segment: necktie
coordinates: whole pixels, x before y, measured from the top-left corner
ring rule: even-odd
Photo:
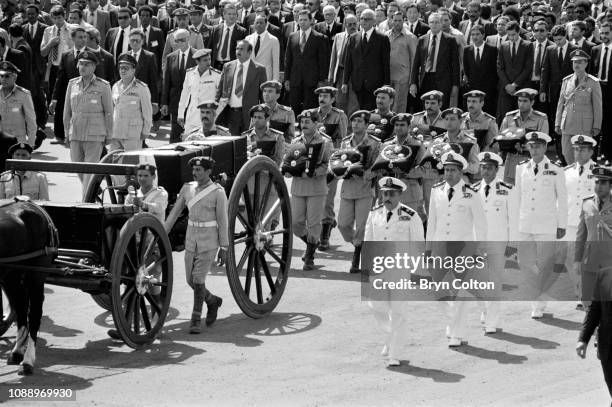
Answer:
[[[479,64],[480,64],[481,57],[480,52],[480,48],[477,48],[476,63]]]
[[[584,171],[584,167],[582,164],[579,168],[579,175],[580,177],[583,173]]]
[[[543,45],[539,44],[537,45],[536,54],[535,72],[535,76],[538,80],[540,78],[541,68],[542,59],[541,48],[542,46]]]
[[[513,61],[516,53],[515,50],[515,44],[513,43],[511,43],[511,58]]]
[[[222,52],[221,54],[223,61],[227,61],[229,58],[228,54],[229,48],[229,41],[230,31],[229,27],[227,27],[225,33],[225,37],[223,41],[222,48]]]
[[[56,61],[58,54],[59,43],[58,45],[52,48],[50,52],[50,59],[52,63]],[[57,26],[55,26],[53,31],[56,36],[61,37],[58,29],[57,30]],[[61,42],[61,38],[60,37],[60,40]]]
[[[115,53],[115,61],[117,61],[119,56],[120,55],[121,55],[123,49],[124,33],[124,29],[122,29],[121,28],[120,33],[117,43]]]
[[[538,164],[536,164],[534,170],[534,174],[537,175],[539,171],[538,166]]]
[[[243,91],[243,65],[239,63],[239,68],[236,80],[237,83],[235,85],[235,90],[234,92],[237,97],[242,97]]]
[[[604,202],[601,200],[599,200],[598,209],[601,213],[602,207],[603,209]]]
[[[558,55],[559,62],[559,66],[562,67],[563,63],[563,49],[561,48],[559,48]]]
[[[467,38],[467,45],[470,45],[471,41],[471,37],[470,33],[472,25],[472,22],[470,21],[466,29],[465,35]]]
[[[488,197],[490,190],[490,185],[487,184],[485,187],[485,197]]]
[[[434,70],[434,62],[436,46],[436,42],[437,36],[435,35],[431,37],[430,45],[430,49],[427,57],[426,66],[426,72],[433,72]]]
[[[410,24],[410,32],[413,33],[414,33],[414,24]]]
[[[32,25],[30,27],[30,35],[32,39],[34,38],[35,34],[35,27],[36,26]]]
[[[149,27],[143,29],[143,30],[145,37],[145,48],[148,44],[148,28]]]
[[[580,83],[578,76],[576,76],[574,81],[574,85],[576,89],[579,85],[579,81]]]
[[[387,214],[386,221],[389,222],[389,221],[392,216],[392,211],[388,211]]]
[[[608,47],[605,47],[605,48],[602,67],[601,74],[601,78],[599,78],[603,81],[607,81],[608,77],[608,62],[609,64],[608,57]]]
[[[367,33],[364,33],[363,36],[363,45],[364,47],[367,46],[368,42]]]
[[[448,200],[450,201],[452,198],[454,194],[454,188],[450,187],[452,188],[449,188],[448,195]]]
[[[258,53],[260,48],[261,42],[261,35],[258,35],[254,51],[255,55],[256,57]]]
[[[306,41],[306,35],[304,31],[301,31],[300,41],[299,45],[300,47],[300,51],[303,53],[305,47]]]
[[[185,57],[184,53],[181,53],[181,58],[179,67],[179,71],[182,72],[185,68]]]

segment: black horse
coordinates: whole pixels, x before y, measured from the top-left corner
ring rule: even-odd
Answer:
[[[10,304],[16,315],[18,331],[15,345],[8,358],[7,364],[14,365],[20,364],[19,375],[32,375],[35,361],[35,347],[43,309],[45,274],[39,270],[27,269],[27,266],[45,267],[51,265],[57,251],[57,232],[51,220],[43,209],[31,202],[17,199],[13,201],[0,201],[0,277],[7,293]],[[18,265],[19,269],[13,267]]]

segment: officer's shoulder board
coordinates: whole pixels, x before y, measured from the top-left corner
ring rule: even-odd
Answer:
[[[548,163],[555,167],[560,168],[561,168],[561,166],[555,162],[551,161]]]
[[[587,77],[591,79],[596,82],[599,82],[599,79],[596,77],[590,74],[587,74]]]
[[[331,110],[337,113],[344,113],[344,111],[334,106],[332,106]]]
[[[477,182],[473,184],[472,183],[472,188],[475,189],[481,188],[480,187],[480,186],[482,182],[483,181],[479,181]]]
[[[422,111],[417,113],[416,113],[412,116],[414,117],[419,115],[420,116],[425,115],[426,113],[426,111]]]
[[[524,160],[519,162],[518,165],[524,164],[529,162],[530,160],[531,159],[526,159]]]
[[[213,72],[218,73],[216,74],[220,74],[223,73],[219,70],[212,67],[209,69]],[[194,68],[198,67],[196,66],[192,67]]]
[[[473,135],[469,133],[464,132],[463,135],[465,137],[471,140],[472,141],[477,141],[477,138]]]
[[[496,120],[496,118],[490,114],[485,112],[484,113],[485,117],[490,118],[488,119]]]
[[[567,165],[564,169],[564,170],[568,170],[574,168],[576,168],[577,164],[575,161],[573,164]]]
[[[229,128],[220,125],[216,125],[216,129],[221,132],[227,133],[227,135],[231,135],[229,133]]]
[[[462,119],[467,119],[469,116],[469,112],[464,112],[461,116]]]
[[[191,32],[200,33],[200,31],[193,26],[190,26],[188,27]]]
[[[382,203],[377,205],[373,207],[372,206],[372,211],[378,210],[379,209],[383,207],[385,205]]]
[[[370,134],[367,135],[370,137],[375,141],[379,142],[379,143],[381,142],[380,138],[377,137]]]
[[[477,191],[473,186],[466,184],[465,183],[463,187],[464,193],[466,190],[473,192],[477,192]]]
[[[19,90],[20,91],[21,91],[26,94],[30,94],[30,91],[27,89],[18,85],[15,85],[15,88]]]
[[[573,74],[574,73],[570,74],[563,78],[563,81],[570,79],[573,75]]]
[[[136,78],[135,79],[135,83],[142,86],[148,87],[148,85],[144,82]]]
[[[79,76],[75,77],[69,80],[69,83],[73,83],[79,81],[77,80],[81,80],[79,79],[82,77]]]
[[[324,140],[328,141],[332,141],[332,138],[325,133],[323,132],[319,132],[319,133]]]
[[[110,86],[109,82],[106,80],[102,78],[98,77],[96,77],[96,80],[104,84],[106,84]]]
[[[352,136],[352,134],[351,134],[347,136],[342,139],[342,141],[347,141],[351,140]]]
[[[197,65],[186,69],[186,72],[194,71],[197,67]]]
[[[506,113],[506,116],[512,116],[518,113],[520,111],[517,109],[515,110],[513,110]]]
[[[583,198],[583,201],[590,200],[594,199],[595,198],[595,194],[591,194],[593,195],[590,195],[586,197]]]
[[[291,107],[285,105],[277,104],[277,105],[280,110],[289,111],[287,112],[292,111]]]
[[[415,215],[416,213],[415,211],[406,205],[402,204],[400,204],[400,212],[403,212],[407,214],[411,217]]]
[[[177,30],[177,28],[175,28],[169,31],[168,32],[167,36],[171,36],[169,35]]]
[[[513,185],[504,181],[498,181],[497,184],[497,186],[502,186],[508,189],[512,189],[513,187]]]
[[[248,130],[242,132],[241,135],[246,136],[250,135],[253,130],[253,128],[249,128]]]
[[[284,136],[284,133],[275,129],[271,128],[269,128],[269,131],[272,135],[279,136],[279,135]]]
[[[544,117],[544,118],[547,117],[546,113],[541,112],[537,110],[532,110],[532,111],[535,116]]]
[[[445,181],[441,181],[437,183],[432,186],[432,188],[435,188],[443,186],[445,183]]]

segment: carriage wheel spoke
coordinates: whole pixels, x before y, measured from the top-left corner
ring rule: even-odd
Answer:
[[[276,260],[282,268],[284,268],[286,264],[276,253],[271,250],[271,248],[266,246],[265,249],[270,255],[271,256]]]
[[[252,206],[253,214],[253,220],[256,225],[259,220],[259,211],[260,195],[259,197],[260,191],[260,172],[256,172],[253,176],[254,177],[253,198]]]
[[[159,315],[161,315],[161,307],[149,292],[145,292],[145,297],[154,310],[153,311],[157,313]]]
[[[269,235],[275,235],[289,233],[289,230],[287,229],[277,229],[273,231],[271,231],[265,232]]]
[[[133,318],[134,324],[133,322],[134,331],[136,334],[140,334],[140,316],[139,303],[141,298],[140,295],[135,295],[135,297],[133,302],[132,313],[133,311],[134,320]]]
[[[158,243],[160,237],[157,235],[155,235],[154,239],[149,242],[145,250],[144,254],[143,259],[147,259],[150,256],[151,252],[155,247]]]
[[[127,298],[127,302],[125,310],[126,326],[129,327],[132,325],[133,318],[134,312],[133,314],[133,309],[134,303],[136,299],[137,294],[134,292],[129,295],[129,298]]]
[[[266,187],[264,191],[264,193],[257,209],[257,219],[262,219],[262,216],[267,204],[269,199],[272,186],[272,181],[271,176],[268,172],[267,177],[267,181]]]
[[[131,286],[127,288],[121,296],[122,303],[128,296],[130,296],[133,291],[135,290],[135,286],[133,285],[132,285]]]
[[[250,295],[250,291],[252,275],[253,275],[254,260],[255,256],[253,254],[254,250],[250,250],[249,253],[247,266],[246,275],[245,288],[245,292],[248,298]]]
[[[254,248],[253,246],[249,245],[247,245],[247,246],[243,252],[243,253],[239,262],[236,269],[237,270],[239,274],[243,267],[245,262],[249,257],[251,252]]]
[[[249,190],[247,185],[246,184],[243,190],[243,198],[245,206],[245,210],[247,214],[248,223],[247,224],[252,227],[254,226],[256,222],[254,218],[253,208],[251,200],[249,194]]]
[[[274,203],[262,218],[261,223],[262,225],[266,225],[270,222],[271,218],[274,214],[274,213],[280,205],[281,202],[280,199],[276,199]]]
[[[147,241],[146,237],[147,237],[149,233],[149,229],[145,227],[141,229],[139,245],[138,246],[138,259],[140,264],[144,264],[145,262],[145,256]]]
[[[242,225],[246,230],[248,232],[252,233],[253,228],[252,227],[247,220],[246,220],[241,212],[237,212],[237,218]]]
[[[253,238],[249,236],[245,236],[247,237],[244,237],[237,239],[234,240],[234,245],[250,242],[252,239]]]
[[[151,330],[151,324],[147,308],[146,307],[145,301],[144,297],[139,297],[140,310],[144,327],[147,332]]]
[[[165,256],[161,258],[152,263],[146,267],[146,271],[145,271],[147,275],[151,275],[151,272],[154,268],[159,266],[167,260],[167,256],[166,258]]]
[[[265,257],[263,253],[259,252],[259,255],[263,271],[271,291],[271,295],[274,295],[276,292],[276,287],[272,278],[267,262],[265,261]]]
[[[254,270],[256,287],[257,301],[258,304],[263,304],[263,299],[261,281],[260,261],[258,253],[257,255],[256,253],[254,264]]]
[[[112,204],[117,204],[117,197],[114,189],[110,189],[109,187],[113,186],[112,180],[110,175],[106,175],[104,179],[105,179],[107,185],[107,189],[109,196],[109,198]]]

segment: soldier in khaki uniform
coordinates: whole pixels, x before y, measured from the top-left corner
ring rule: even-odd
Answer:
[[[546,114],[533,109],[533,104],[538,93],[535,89],[526,88],[518,91],[514,94],[517,98],[518,109],[508,112],[505,116],[500,127],[500,131],[508,130],[515,131],[522,128],[526,133],[532,131],[538,131],[548,134],[549,130],[548,122],[548,118]],[[515,180],[516,167],[519,162],[525,159],[529,158],[529,152],[521,148],[521,153],[508,153],[505,158],[504,167],[504,181],[514,184]]]
[[[192,26],[189,26],[189,11],[185,8],[179,8],[173,12],[173,16],[175,17],[177,25],[175,29],[168,31],[165,44],[162,54],[162,72],[165,71],[167,55],[178,49],[174,36],[176,30],[181,29],[187,30],[189,33],[189,38],[188,42],[190,47],[198,50],[204,48],[203,35]]]
[[[34,144],[37,130],[36,117],[30,91],[22,87],[15,84],[18,75],[20,71],[15,65],[8,61],[0,62],[0,116],[2,120],[3,131],[16,137],[18,141],[24,143],[28,142]]]
[[[48,185],[46,177],[43,173],[32,171],[6,171],[0,175],[0,199],[7,199],[24,194],[34,200],[49,200]],[[9,156],[14,159],[28,160],[31,159],[32,147],[26,143],[19,143],[10,147],[8,151]]]
[[[487,132],[484,140],[483,151],[491,151],[493,150],[490,145],[498,134],[498,128],[495,117],[487,113],[482,110],[484,105],[486,95],[484,91],[474,90],[464,94],[464,98],[466,99],[467,112],[463,114],[461,128],[464,130],[487,130]]]
[[[268,109],[270,116],[269,123],[270,127],[283,133],[285,141],[288,145],[291,143],[295,135],[295,115],[292,109],[288,106],[282,105],[277,102],[281,94],[282,84],[277,81],[267,81],[260,85],[260,89],[262,93],[262,100]]]
[[[122,149],[126,151],[140,149],[142,144],[141,140],[145,140],[149,135],[152,124],[152,107],[150,90],[145,83],[135,78],[136,59],[131,54],[121,54],[118,59],[118,68],[121,79],[112,86],[112,97],[114,105],[113,124],[113,129],[111,145],[111,150]]]
[[[360,273],[359,269],[361,246],[364,236],[366,223],[374,195],[374,188],[373,183],[377,177],[378,173],[370,170],[379,154],[381,146],[380,140],[366,132],[370,116],[369,112],[365,110],[358,110],[351,115],[350,120],[353,133],[342,140],[341,149],[357,148],[361,146],[368,146],[367,158],[364,163],[364,173],[360,176],[355,175],[348,179],[343,180],[341,188],[341,198],[338,216],[338,228],[344,240],[352,244],[354,248],[352,263],[350,273]]]
[[[200,113],[201,126],[194,129],[191,132],[185,139],[185,141],[194,140],[204,140],[207,136],[215,135],[230,136],[228,129],[222,126],[215,124],[216,114],[216,110],[218,109],[218,105],[213,99],[208,101],[205,101],[198,106]]]
[[[291,201],[293,228],[293,233],[308,244],[304,258],[304,270],[314,270],[314,256],[319,243],[325,198],[328,192],[327,181],[327,168],[332,149],[331,139],[318,131],[319,119],[317,112],[313,110],[305,110],[297,117],[303,134],[294,139],[293,143],[309,144],[324,143],[320,155],[320,160],[314,171],[314,176],[310,177],[305,173],[300,177],[294,177],[291,184]]]
[[[380,138],[381,142],[384,142],[392,136],[393,132],[393,126],[390,122],[392,118],[397,114],[390,109],[395,99],[395,90],[389,86],[382,86],[374,91],[374,95],[376,96],[376,104],[377,108],[371,111],[370,124],[374,124],[377,131],[376,134]]]
[[[325,133],[331,138],[333,145],[333,151],[337,150],[340,146],[342,140],[346,135],[348,124],[348,119],[345,112],[333,106],[338,89],[330,86],[317,88],[314,93],[318,95],[319,107],[315,109],[319,116],[319,121],[325,128]],[[325,202],[325,211],[322,223],[322,229],[319,250],[324,251],[329,250],[329,240],[332,229],[337,225],[334,208],[334,200],[336,195],[338,183],[338,179],[334,178],[328,185],[329,190]]]
[[[66,135],[66,141],[70,146],[72,162],[98,162],[104,146],[112,135],[113,123],[113,108],[111,88],[108,82],[95,76],[94,72],[99,59],[96,53],[87,50],[80,53],[77,58],[77,66],[81,75],[69,81],[65,98],[65,105],[63,115],[63,121],[65,129],[70,129]],[[90,176],[79,174],[81,180],[84,186]]]
[[[591,57],[583,50],[577,49],[571,53],[571,57],[574,73],[564,78],[562,83],[561,90],[556,112],[555,125],[555,132],[562,135],[562,151],[568,165],[575,161],[571,141],[572,135],[587,135],[597,139],[601,130],[602,116],[602,93],[598,78],[586,73],[586,68]]]
[[[228,228],[227,199],[223,187],[211,180],[210,177],[215,161],[208,157],[195,157],[188,161],[195,181],[184,184],[180,191],[176,202],[165,223],[165,227],[168,233],[184,209],[188,207],[189,217],[185,243],[185,267],[187,284],[194,290],[194,303],[190,326],[190,333],[197,334],[201,332],[200,326],[203,303],[207,304],[206,326],[210,326],[216,321],[218,309],[222,304],[222,299],[212,294],[205,286],[205,280],[214,260],[219,258],[219,264],[224,263],[228,244]]]
[[[461,129],[461,118],[463,114],[462,110],[458,108],[448,108],[441,113],[445,121],[445,127],[447,128],[447,132],[444,137],[444,140],[449,143],[453,143],[472,144],[467,158],[468,166],[464,171],[464,176],[468,177],[469,181],[473,182],[479,178],[480,164],[478,157],[480,151],[475,137],[466,131]]]

